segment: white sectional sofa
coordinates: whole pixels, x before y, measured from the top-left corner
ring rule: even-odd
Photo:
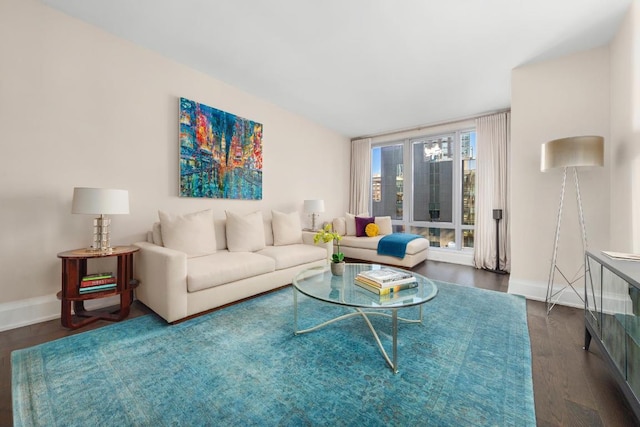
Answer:
[[[261,212],[240,216],[227,212],[227,219],[214,219],[211,210],[184,215],[172,215],[160,212],[160,222],[154,224],[145,241],[134,244],[141,249],[136,255],[135,273],[141,284],[136,291],[136,298],[169,322],[175,322],[227,304],[290,284],[297,273],[310,267],[326,265],[332,249],[330,243],[314,245],[313,234],[302,233],[298,213],[285,214],[273,211],[273,219],[263,220]]]
[[[429,240],[423,237],[417,238],[409,242],[406,247],[406,252],[403,258],[394,256],[384,255],[379,255],[377,250],[379,241],[385,236],[392,233],[391,221],[390,217],[380,217],[375,219],[375,223],[379,225],[380,234],[372,237],[364,236],[357,237],[354,223],[354,215],[346,215],[348,216],[335,218],[332,222],[333,229],[343,236],[340,245],[340,249],[344,254],[346,258],[368,261],[375,263],[391,265],[406,268],[411,268],[426,260],[429,246]]]

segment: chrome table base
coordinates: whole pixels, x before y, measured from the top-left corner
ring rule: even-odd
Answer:
[[[419,319],[409,319],[398,316],[398,308],[389,307],[392,313],[390,314],[378,311],[364,311],[359,308],[354,308],[354,312],[345,314],[329,320],[307,329],[298,329],[298,291],[294,286],[293,290],[294,294],[294,334],[298,335],[318,330],[335,322],[356,316],[362,316],[370,330],[382,355],[394,374],[398,374],[397,349],[398,320],[408,323],[417,323],[422,324],[423,317],[422,312],[422,305],[419,305]],[[377,332],[369,319],[369,315],[386,317],[392,319],[392,357],[390,358],[383,345]]]

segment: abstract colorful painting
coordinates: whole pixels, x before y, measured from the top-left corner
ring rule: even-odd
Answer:
[[[262,200],[262,124],[180,97],[179,128],[180,158],[180,196],[189,197]]]

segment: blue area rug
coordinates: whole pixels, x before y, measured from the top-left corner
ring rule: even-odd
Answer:
[[[530,349],[525,300],[517,296],[438,282],[439,296],[424,306],[424,324],[399,324],[399,373],[395,376],[386,364],[362,318],[356,316],[308,334],[293,336],[292,290],[287,288],[171,327],[152,314],[11,353],[14,422],[16,426],[148,426],[249,425],[312,426],[316,425],[403,426],[535,426]],[[300,328],[311,326],[346,310],[301,297],[299,315]],[[377,316],[371,318],[390,353],[390,320]]]

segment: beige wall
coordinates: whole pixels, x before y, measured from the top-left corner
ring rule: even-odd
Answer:
[[[0,319],[3,306],[30,298],[53,300],[60,287],[60,265],[57,252],[89,245],[91,217],[70,214],[73,186],[90,186],[129,189],[131,215],[113,217],[112,244],[125,244],[140,240],[156,219],[158,208],[181,213],[213,207],[216,217],[224,217],[224,209],[240,212],[259,210],[270,216],[270,210],[300,211],[303,221],[302,203],[305,198],[324,198],[327,211],[321,221],[343,213],[347,208],[350,146],[347,138],[214,79],[51,9],[34,0],[3,0],[0,4],[0,202]],[[260,122],[264,125],[264,172],[262,201],[241,201],[178,198],[178,100],[181,96]]]
[[[610,210],[611,232],[610,249],[616,251],[640,253],[640,7],[639,2],[635,1],[611,45],[611,141],[611,203]]]
[[[606,139],[605,167],[579,170],[582,199],[589,243],[592,248],[605,247],[609,244],[610,204],[609,190],[610,150],[609,114],[610,110],[609,87],[609,48],[603,47],[551,61],[524,66],[513,70],[512,79],[511,220],[511,245],[512,265],[509,292],[527,295],[532,298],[544,300],[551,261],[563,170],[554,170],[544,173],[540,172],[540,145],[555,138],[582,135],[601,135]],[[574,185],[572,179],[567,181],[563,221],[559,246],[558,265],[563,272],[572,278],[582,264],[582,249]],[[564,301],[570,304],[580,304],[580,300],[571,292],[567,292]],[[583,288],[583,280],[577,282],[578,289]],[[557,274],[555,283],[561,283]]]

